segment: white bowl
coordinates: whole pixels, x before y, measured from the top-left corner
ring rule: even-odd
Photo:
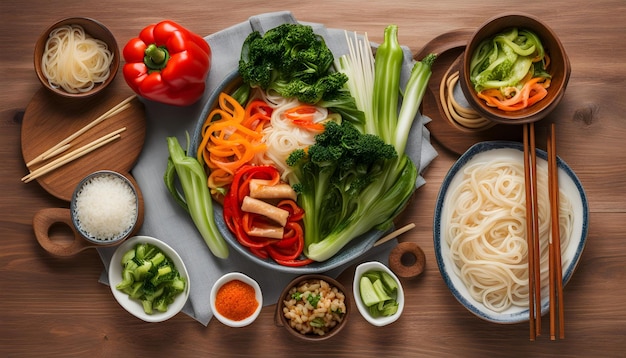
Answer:
[[[188,272],[181,258],[175,250],[165,243],[155,238],[147,236],[135,236],[128,239],[117,248],[112,257],[108,271],[109,283],[112,292],[119,304],[131,314],[147,322],[159,322],[164,321],[174,316],[181,311],[188,298],[190,290],[190,282]],[[166,312],[161,312],[155,311],[151,314],[145,313],[140,301],[132,299],[125,293],[115,288],[118,283],[122,281],[122,271],[121,260],[123,255],[139,243],[146,243],[151,244],[159,248],[165,255],[171,259],[179,272],[181,277],[185,279],[186,285],[184,292],[178,295],[173,303],[169,305]]]
[[[246,326],[254,322],[260,313],[263,305],[263,299],[262,292],[258,283],[253,279],[242,273],[236,272],[232,272],[224,275],[216,281],[212,288],[210,295],[210,303],[213,314],[219,321],[228,326],[237,328]],[[255,295],[258,305],[253,314],[242,320],[237,321],[228,318],[219,313],[215,306],[216,296],[219,289],[225,284],[234,280],[239,280],[253,287],[255,291]]]
[[[473,146],[461,156],[451,168],[444,179],[436,203],[434,218],[434,246],[436,259],[441,275],[455,298],[467,309],[475,315],[487,321],[504,324],[510,324],[528,321],[529,317],[529,307],[512,306],[501,312],[495,312],[473,298],[465,285],[454,271],[454,263],[451,258],[449,246],[444,238],[442,233],[446,231],[448,210],[453,204],[449,202],[447,192],[455,188],[461,175],[457,175],[468,165],[476,161],[497,158],[523,161],[523,146],[520,142],[498,141],[479,143]],[[563,286],[565,286],[574,272],[584,248],[588,229],[589,211],[585,193],[580,182],[574,173],[565,162],[558,158],[559,178],[559,186],[571,202],[573,209],[573,228],[569,244],[562,257],[563,267]],[[542,287],[541,294],[541,311],[544,315],[549,309],[549,287]],[[547,167],[545,151],[537,150],[537,165]]]
[[[397,276],[385,265],[377,261],[371,261],[369,262],[365,262],[357,266],[355,271],[353,283],[353,294],[358,310],[364,319],[374,326],[384,326],[395,322],[401,315],[403,311],[405,301],[403,288],[401,283]],[[398,309],[396,313],[390,316],[373,317],[368,311],[368,308],[363,303],[361,298],[359,285],[360,279],[364,273],[372,270],[383,271],[392,276],[398,285],[396,302],[398,302]]]

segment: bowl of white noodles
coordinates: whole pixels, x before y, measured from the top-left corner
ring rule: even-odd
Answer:
[[[44,31],[40,36],[35,46],[34,55],[34,66],[38,77],[42,85],[52,92],[66,98],[79,98],[90,97],[103,90],[113,81],[117,73],[120,62],[119,48],[116,39],[109,29],[97,20],[84,17],[73,17],[59,20]]]
[[[524,322],[529,320],[528,287],[528,263],[527,258],[525,188],[522,144],[517,142],[494,141],[478,143],[465,152],[451,168],[444,179],[437,199],[434,218],[434,244],[436,259],[441,275],[454,297],[473,314],[487,321],[505,324]],[[585,192],[577,176],[565,162],[558,158],[559,194],[559,219],[563,282],[564,287],[573,275],[585,246],[588,228],[589,210]],[[549,291],[548,252],[550,229],[550,211],[548,195],[546,152],[537,149],[537,164],[541,289],[541,311],[544,315],[549,309]]]

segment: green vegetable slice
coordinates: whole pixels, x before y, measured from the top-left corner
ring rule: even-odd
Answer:
[[[360,295],[362,300],[365,305],[369,307],[375,305],[380,301],[377,294],[371,281],[367,277],[363,276],[360,279]]]

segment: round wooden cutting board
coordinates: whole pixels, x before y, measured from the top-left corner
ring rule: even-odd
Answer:
[[[110,170],[128,174],[134,165],[143,147],[146,131],[146,123],[144,105],[137,99],[132,99],[131,107],[120,113],[103,121],[71,142],[72,146],[64,153],[72,151],[104,135],[126,126],[120,138],[43,176],[36,179],[42,187],[52,195],[63,200],[70,201],[73,191],[80,180],[91,173],[100,170]],[[22,124],[21,141],[23,160],[27,163],[100,116],[119,103],[133,94],[129,89],[119,89],[123,86],[115,86],[95,96],[85,99],[71,99],[59,98],[43,88],[36,93],[26,108]],[[32,165],[28,170],[34,170],[49,161]]]

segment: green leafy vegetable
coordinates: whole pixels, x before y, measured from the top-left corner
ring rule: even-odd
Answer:
[[[225,259],[229,254],[229,249],[224,239],[218,229],[214,219],[212,201],[207,184],[207,175],[202,166],[197,159],[186,155],[179,143],[176,137],[167,137],[169,156],[167,170],[164,176],[166,186],[172,195],[176,200],[190,215],[195,225],[212,253],[217,257]],[[174,178],[178,177],[184,194],[182,194],[176,190]]]
[[[305,256],[317,261],[323,261],[333,256],[353,239],[373,229],[386,230],[391,227],[393,219],[401,212],[414,190],[418,172],[417,167],[404,152],[409,133],[431,76],[431,67],[437,55],[432,54],[414,65],[405,89],[400,111],[398,111],[399,85],[403,53],[398,44],[396,25],[390,25],[385,31],[385,39],[376,52],[375,66],[367,68],[366,64],[344,57],[339,60],[339,71],[352,74],[347,87],[362,108],[358,108],[364,115],[364,125],[344,122],[340,125],[328,123],[324,133],[316,137],[316,143],[307,151],[294,151],[287,160],[299,181],[294,186],[299,192],[298,203],[307,212],[304,218],[305,236]],[[358,57],[372,56],[368,43],[360,48]]]
[[[320,300],[322,298],[320,294],[315,295],[311,294],[309,294],[307,298],[307,300],[311,305],[311,306],[315,308]]]
[[[312,27],[307,25],[289,23],[280,25],[269,30],[263,35],[257,31],[252,32],[243,43],[238,70],[244,82],[253,87],[259,87],[266,91],[273,91],[286,98],[296,98],[302,102],[312,104],[318,103],[345,115],[353,120],[363,121],[349,92],[343,89],[348,76],[333,69],[334,56],[321,36],[315,34]]]
[[[299,180],[293,187],[299,194],[299,203],[306,213],[304,217],[305,237],[305,254],[312,259],[321,261],[335,253],[331,251],[308,253],[313,244],[323,242],[327,244],[341,240],[341,246],[349,239],[370,229],[372,224],[368,220],[377,216],[377,212],[370,210],[362,193],[372,186],[380,176],[384,176],[382,169],[384,160],[395,158],[397,154],[392,146],[385,143],[377,136],[360,133],[347,121],[340,124],[329,122],[325,125],[325,131],[316,136],[315,143],[307,150],[297,150],[291,153],[287,159],[287,164],[293,167],[294,171]],[[331,249],[337,246],[326,245]]]
[[[310,321],[310,325],[313,327],[319,327],[317,328],[323,327],[327,324],[326,323],[323,317],[317,317]]]
[[[531,31],[524,29],[512,28],[507,31],[498,34],[481,42],[472,55],[470,62],[470,78],[477,92],[491,88],[500,88],[517,86],[527,76],[535,77],[539,75],[543,77],[550,77],[545,70],[544,56],[545,51],[541,41],[537,35]]]
[[[127,294],[133,299],[140,300],[144,309],[147,314],[151,314],[156,310],[161,312],[165,312],[170,304],[173,303],[176,297],[185,290],[186,284],[185,278],[181,277],[173,262],[155,246],[147,243],[142,243],[137,245],[122,256],[121,263],[123,268],[122,273],[122,280],[115,288]]]

